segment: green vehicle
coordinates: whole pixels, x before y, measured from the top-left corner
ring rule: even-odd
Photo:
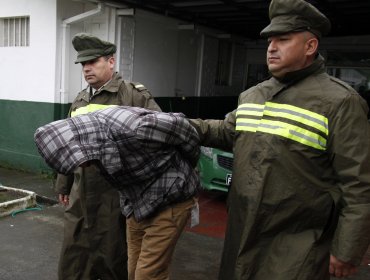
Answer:
[[[200,159],[198,163],[198,168],[202,187],[207,190],[216,190],[220,191],[227,192],[231,183],[232,173],[233,159],[233,155],[234,154],[217,149],[206,147],[201,147],[201,152]]]

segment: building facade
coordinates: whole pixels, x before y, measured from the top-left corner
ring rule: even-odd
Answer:
[[[117,70],[126,80],[139,81],[149,88],[156,100],[165,111],[182,111],[190,117],[219,118],[236,107],[237,97],[240,92],[262,80],[268,76],[265,61],[266,42],[262,40],[252,40],[166,16],[107,2],[62,0],[0,0],[0,77],[2,84],[0,91],[0,165],[14,168],[40,172],[51,172],[39,156],[33,141],[33,134],[36,128],[49,122],[65,117],[71,103],[79,91],[86,86],[79,64],[74,64],[76,53],[71,44],[72,37],[78,32],[88,32],[115,43],[119,47],[116,55],[117,63]],[[328,72],[348,82],[359,91],[366,93],[370,87],[370,35],[360,37],[332,38],[322,41],[322,52],[327,58],[329,63]]]

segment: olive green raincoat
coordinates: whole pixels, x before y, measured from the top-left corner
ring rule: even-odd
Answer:
[[[329,279],[329,253],[342,260],[358,265],[370,243],[370,132],[366,104],[350,86],[326,74],[323,60],[320,56],[314,64],[305,69],[287,75],[283,81],[272,78],[240,94],[238,109],[228,115],[224,121],[212,120],[192,120],[200,135],[204,145],[227,149],[234,152],[234,162],[232,184],[228,199],[228,222],[219,279],[226,280],[267,280],[298,280]]]
[[[69,194],[69,204],[65,211],[64,239],[59,264],[58,275],[60,280],[84,279],[88,280],[95,279],[118,279],[127,279],[127,253],[124,217],[121,213],[118,192],[103,178],[95,165],[83,168],[79,167],[75,172],[74,176],[67,177],[59,174],[56,189],[59,194]],[[72,105],[70,111],[70,115],[75,115],[85,113],[104,108],[108,105],[120,105],[141,107],[158,111],[161,110],[144,86],[137,83],[126,83],[115,73],[112,81],[92,96],[85,90],[79,93]]]

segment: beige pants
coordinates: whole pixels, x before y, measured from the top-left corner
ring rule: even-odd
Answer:
[[[191,214],[191,209],[195,203],[195,199],[191,199],[184,202],[173,205],[160,212],[155,216],[138,223],[132,216],[127,219],[127,234],[128,256],[128,268],[129,280],[165,280],[169,279],[169,268],[172,256],[177,242]]]

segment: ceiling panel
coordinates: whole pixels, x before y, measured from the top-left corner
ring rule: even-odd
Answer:
[[[139,8],[149,10],[153,12],[187,21],[204,25],[209,27],[216,28],[228,33],[235,34],[248,38],[254,39],[259,38],[259,32],[269,23],[268,10],[270,0],[178,0],[114,0],[113,2],[124,4],[134,8]],[[316,7],[328,16],[332,23],[332,30],[329,36],[370,35],[370,1],[366,0],[308,0]]]

